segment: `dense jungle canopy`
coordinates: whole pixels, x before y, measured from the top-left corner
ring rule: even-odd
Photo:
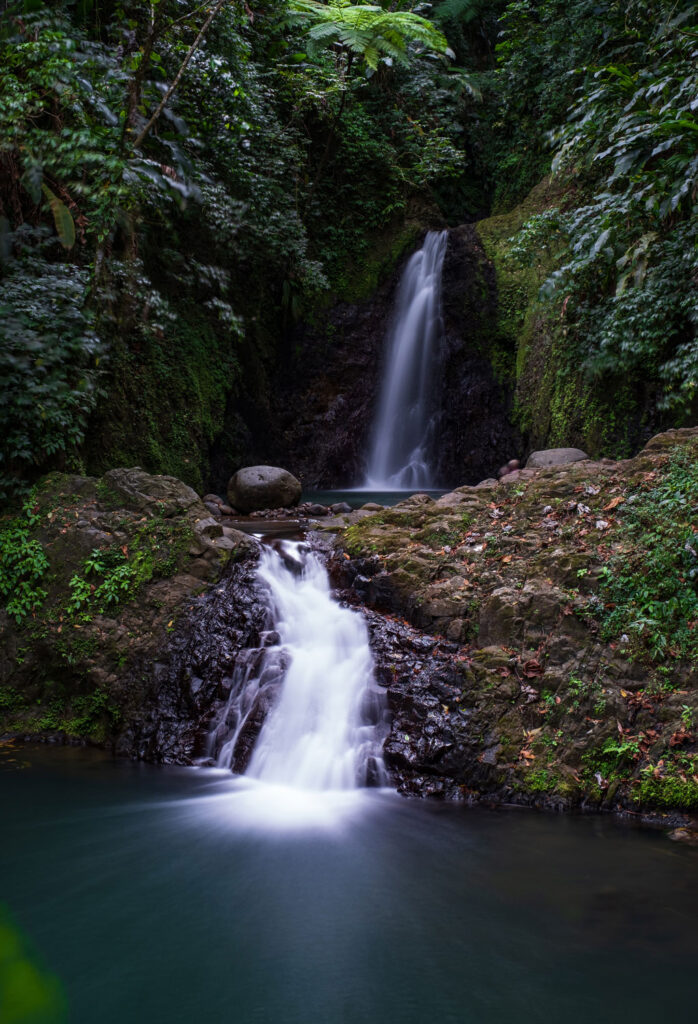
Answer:
[[[481,346],[512,398],[511,417],[525,442],[583,443],[596,454],[626,454],[654,429],[695,420],[698,377],[696,207],[698,184],[698,10],[689,0],[445,0],[435,3],[296,0],[3,0],[0,27],[0,382],[0,489],[6,499],[24,491],[39,474],[53,468],[99,472],[133,462],[199,486],[263,450],[259,409],[275,407],[275,374],[295,357],[299,325],[309,325],[332,341],[327,313],[339,303],[365,302],[427,228],[480,222],[487,256],[496,267],[500,308]]]

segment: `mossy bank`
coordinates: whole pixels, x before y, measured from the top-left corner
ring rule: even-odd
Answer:
[[[393,508],[365,516],[343,530],[338,541],[341,579],[370,607],[408,621],[429,636],[443,655],[443,671],[429,677],[418,668],[409,679],[397,664],[390,694],[395,722],[385,751],[403,790],[507,803],[537,803],[550,807],[622,808],[634,811],[698,808],[698,428],[659,435],[635,458],[621,462],[586,460],[539,470],[526,470],[474,487],[463,487],[437,500],[417,494]]]
[[[219,578],[229,560],[246,556],[252,544],[246,537],[215,522],[193,490],[175,478],[152,476],[137,468],[111,471],[100,479],[54,474],[41,481],[18,516],[3,519],[0,530],[1,571],[0,582],[5,609],[0,612],[0,732],[120,746],[126,753],[165,759],[180,756],[179,742],[191,724],[192,712],[185,694],[163,684],[163,671],[187,610],[192,611]]]

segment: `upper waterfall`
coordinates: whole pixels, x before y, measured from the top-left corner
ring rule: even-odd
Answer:
[[[434,485],[430,460],[434,426],[433,371],[437,343],[441,332],[441,277],[448,236],[448,231],[427,233],[422,247],[408,262],[399,287],[385,365],[377,415],[375,420],[365,482],[367,487],[379,489],[427,488]]]

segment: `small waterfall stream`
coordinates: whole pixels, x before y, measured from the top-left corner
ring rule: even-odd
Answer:
[[[422,248],[411,257],[404,272],[399,288],[368,464],[365,486],[374,489],[406,489],[427,488],[434,485],[430,463],[434,427],[433,372],[437,344],[441,329],[441,276],[448,236],[448,231],[432,232],[427,234]]]
[[[247,778],[306,791],[349,790],[368,785],[383,785],[387,781],[380,751],[385,734],[384,696],[374,682],[373,663],[366,625],[361,615],[339,604],[332,596],[328,574],[319,557],[303,542],[285,541],[263,547],[256,575],[268,588],[270,615],[274,628],[261,636],[261,648],[245,652],[239,660],[228,701],[210,735],[209,748],[219,767],[235,767],[236,749],[252,716],[266,713],[246,771]]]

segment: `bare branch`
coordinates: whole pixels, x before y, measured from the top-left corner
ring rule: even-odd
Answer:
[[[194,41],[190,47],[177,73],[158,106],[145,126],[139,134],[133,144],[133,149],[139,149],[159,118],[177,87],[192,57],[202,41],[212,21],[228,0],[219,0],[210,11]]]

